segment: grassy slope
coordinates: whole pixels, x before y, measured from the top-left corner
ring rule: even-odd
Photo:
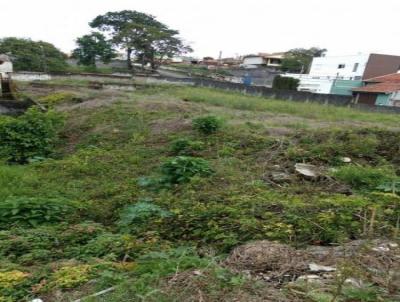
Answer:
[[[325,185],[297,182],[285,187],[275,187],[263,181],[264,175],[276,164],[290,166],[296,162],[292,149],[297,141],[291,137],[299,130],[307,132],[316,127],[329,128],[347,128],[349,124],[356,130],[366,126],[397,128],[400,116],[374,113],[367,113],[344,108],[271,100],[200,88],[159,86],[144,88],[134,93],[127,93],[120,97],[120,101],[109,106],[95,107],[89,106],[70,111],[56,159],[21,167],[0,166],[0,199],[16,196],[62,197],[78,201],[87,208],[80,220],[98,222],[111,234],[126,234],[116,224],[121,210],[125,205],[134,204],[139,200],[147,199],[176,215],[173,220],[155,220],[141,227],[139,234],[135,228],[129,231],[139,238],[136,245],[146,242],[146,248],[125,251],[133,259],[149,250],[157,251],[182,245],[191,245],[203,249],[210,249],[220,254],[243,242],[258,239],[275,239],[300,245],[307,243],[332,242],[346,239],[350,233],[359,234],[351,220],[351,212],[371,204],[370,193],[359,193],[349,197],[325,192]],[[195,178],[191,183],[178,186],[172,190],[160,192],[150,191],[138,186],[138,177],[157,175],[161,162],[172,156],[169,146],[173,140],[182,137],[203,141],[206,147],[198,155],[208,160],[216,173],[209,179]],[[181,270],[206,266],[211,277],[223,283],[209,289],[211,293],[235,290],[248,294],[257,290],[231,276],[225,278],[220,276],[228,273],[210,264],[215,260],[203,262],[194,256],[193,265],[183,265]],[[106,255],[97,260],[83,256],[79,262],[98,266],[104,260],[106,269],[100,267],[99,271],[112,271],[113,277],[96,277],[101,280],[97,286],[88,288],[89,293],[120,282],[124,278],[137,278],[137,271],[111,269],[107,261],[112,261],[116,266],[124,256]],[[210,137],[199,136],[190,126],[192,118],[209,113],[221,115],[228,122],[222,132]],[[10,256],[3,265],[34,273],[44,269],[51,285],[54,267],[60,267],[68,258],[62,257],[23,263]],[[147,268],[148,263],[141,267],[153,273],[150,282],[140,277],[134,291],[147,294],[159,285],[152,284],[160,276],[172,274],[177,266],[176,260],[171,260],[165,270]],[[346,218],[329,221],[327,217],[312,216],[318,211],[329,213],[333,208]],[[323,156],[316,151],[308,155],[314,163],[328,164]],[[323,229],[305,221],[299,224],[294,223],[308,216],[309,220],[320,219],[319,223],[326,223]],[[389,213],[386,225],[382,223],[380,232],[388,234],[393,231]],[[277,137],[270,127],[285,128],[287,137]],[[389,156],[375,155],[377,165],[384,161],[390,162],[395,155]],[[395,197],[382,197],[383,205],[398,203]],[[107,301],[126,301],[121,292]],[[73,243],[85,252],[87,242]],[[355,137],[362,146],[365,135],[361,134]],[[366,159],[361,156],[357,161],[364,165]],[[80,288],[79,297],[86,290]],[[301,160],[302,152],[295,155]],[[1,244],[5,245],[10,243],[4,240]],[[360,152],[357,147],[354,156]],[[147,285],[139,287],[142,281]],[[57,248],[67,250],[67,246]]]

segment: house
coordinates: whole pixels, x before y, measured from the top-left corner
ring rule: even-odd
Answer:
[[[11,75],[13,71],[13,67],[12,63],[10,59],[7,55],[1,54],[0,55],[0,96],[3,97],[8,97],[11,93]]]
[[[287,76],[300,79],[300,82],[298,90],[303,91],[309,91],[315,93],[329,94],[352,95],[352,88],[358,87],[362,87],[362,80],[397,72],[400,68],[400,56],[396,56],[379,54],[354,54],[356,55],[336,56],[314,57],[309,73],[305,75],[301,74],[284,74]]]
[[[245,56],[241,65],[240,66],[244,68],[247,68],[252,69],[250,68],[267,67],[278,68],[281,66],[283,57],[284,57],[284,53],[276,53],[270,54],[264,53],[260,53],[256,55],[249,55]]]
[[[353,88],[354,102],[361,104],[383,106],[393,106],[400,107],[400,73],[395,73],[364,80],[364,86],[362,87]]]
[[[7,55],[1,54],[0,55],[0,74],[1,78],[8,78],[13,71],[13,67],[12,63],[10,59]]]

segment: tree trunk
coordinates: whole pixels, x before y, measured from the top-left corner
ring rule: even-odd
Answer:
[[[132,49],[131,48],[127,48],[127,66],[128,70],[132,70],[133,68],[131,58]]]

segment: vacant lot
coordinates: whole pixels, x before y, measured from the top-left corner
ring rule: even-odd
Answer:
[[[16,159],[5,154],[16,145],[7,141],[9,147],[0,152],[3,157],[0,167],[0,301],[24,301],[37,297],[46,301],[71,301],[108,289],[107,293],[83,301],[388,301],[399,301],[400,271],[399,231],[400,225],[400,177],[400,115],[369,113],[346,108],[271,100],[211,89],[138,83],[134,87],[111,82],[102,86],[86,80],[67,80],[20,85],[22,91],[53,111],[61,121],[56,142],[45,156],[23,156],[36,153],[30,149]],[[11,122],[0,116],[0,138],[3,125]],[[27,127],[24,132],[35,131]]]

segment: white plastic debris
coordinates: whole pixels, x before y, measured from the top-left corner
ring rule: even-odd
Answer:
[[[340,160],[344,163],[351,163],[352,161],[352,159],[348,157],[342,157]]]
[[[310,263],[309,266],[309,270],[312,272],[332,272],[336,271],[336,268],[328,266],[319,265],[314,263]]]
[[[298,280],[303,281],[313,281],[321,279],[321,277],[317,275],[313,274],[309,274],[311,275],[305,275],[298,277],[297,281]]]
[[[304,164],[298,163],[295,166],[295,171],[303,176],[310,178],[317,178],[320,174],[316,166],[308,164]]]
[[[39,298],[34,298],[36,299],[31,300],[31,302],[43,302],[43,300]]]

